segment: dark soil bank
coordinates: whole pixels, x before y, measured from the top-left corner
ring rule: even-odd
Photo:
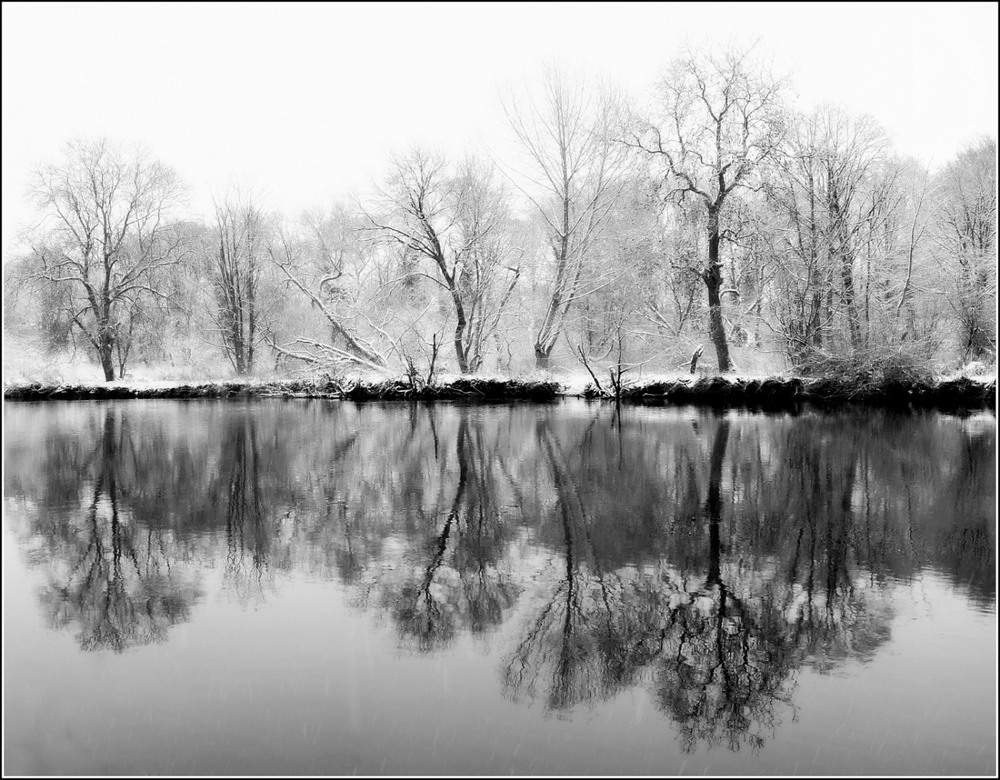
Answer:
[[[168,399],[189,399],[245,397],[304,397],[345,399],[357,401],[384,400],[464,400],[490,402],[521,400],[546,401],[556,399],[561,389],[557,382],[532,382],[512,380],[459,379],[452,382],[431,386],[414,386],[405,381],[338,383],[322,381],[295,381],[260,383],[233,381],[229,382],[161,387],[134,388],[122,385],[73,385],[51,386],[33,384],[7,387],[4,392],[4,399],[22,401],[63,400]]]
[[[746,380],[706,376],[693,381],[682,379],[627,387],[622,390],[621,401],[651,404],[698,404],[782,409],[808,403],[824,405],[854,403],[883,406],[958,409],[994,408],[996,403],[996,381],[983,382],[967,378],[924,382],[890,382],[865,384],[832,378],[775,378]],[[564,392],[557,382],[464,378],[434,386],[414,386],[405,381],[335,383],[326,381],[250,382],[235,381],[218,383],[139,388],[122,385],[72,385],[50,386],[35,384],[10,386],[3,391],[6,401],[152,399],[187,399],[249,397],[303,397],[344,399],[356,401],[427,400],[463,400],[479,402],[552,401]],[[606,398],[589,386],[583,395],[588,398]]]
[[[996,381],[982,382],[963,377],[953,380],[933,381],[864,383],[833,378],[774,378],[745,380],[719,377],[706,377],[691,381],[680,380],[654,383],[623,389],[622,400],[651,403],[731,405],[765,408],[786,408],[802,402],[822,405],[852,403],[894,407],[991,408],[996,405]]]

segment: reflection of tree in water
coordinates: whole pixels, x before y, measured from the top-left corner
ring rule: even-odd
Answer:
[[[834,459],[813,441],[794,435],[787,445],[785,457],[790,486],[796,497],[789,496],[788,505],[795,515],[787,531],[790,540],[785,554],[787,586],[783,602],[784,612],[802,661],[818,671],[825,672],[852,656],[867,661],[888,638],[892,614],[887,600],[881,591],[885,583],[873,579],[866,584],[852,578],[851,558],[860,563],[864,553],[855,516],[854,501],[858,463],[854,453],[838,453]],[[870,524],[864,523],[866,543],[872,540]]]
[[[785,566],[748,561],[758,554],[753,541],[724,534],[723,481],[731,421],[720,418],[710,439],[707,484],[700,490],[687,453],[678,462],[679,482],[671,504],[630,509],[669,519],[660,525],[661,540],[648,539],[648,548],[671,551],[647,563],[616,561],[615,552],[601,547],[606,534],[595,532],[598,523],[650,524],[619,516],[593,517],[584,507],[578,485],[564,449],[544,422],[538,426],[539,449],[549,465],[556,501],[553,523],[561,526],[560,576],[522,631],[522,639],[502,663],[503,685],[510,698],[542,698],[550,712],[566,712],[578,705],[606,699],[631,686],[649,684],[660,709],[678,724],[684,749],[693,750],[697,744],[761,747],[789,707],[797,668],[806,663],[823,668],[849,657],[867,657],[888,638],[889,613],[876,590],[857,588],[848,573],[853,465],[840,475],[840,494],[828,484],[807,486],[794,543],[773,551]],[[817,471],[795,453],[783,467],[790,478],[815,480]],[[643,469],[642,453],[626,470]]]
[[[445,495],[447,480],[441,480],[441,496],[432,506],[429,513],[419,512],[425,535],[415,554],[409,552],[392,576],[385,572],[373,586],[378,593],[378,600],[389,612],[402,638],[420,651],[429,651],[450,642],[459,629],[479,636],[500,624],[521,589],[513,583],[504,554],[512,527],[502,517],[494,471],[497,465],[496,455],[488,450],[483,431],[470,417],[468,408],[461,408],[455,442],[457,482],[449,502]],[[437,438],[435,434],[435,457],[439,456]]]
[[[551,470],[564,545],[561,551],[560,578],[524,631],[522,640],[502,664],[505,693],[513,699],[542,697],[548,710],[562,713],[582,704],[606,699],[627,688],[646,682],[653,683],[661,708],[679,723],[688,747],[700,740],[719,741],[721,734],[732,748],[744,738],[760,741],[756,731],[772,723],[774,702],[787,700],[790,667],[780,634],[771,628],[781,615],[776,608],[758,601],[748,607],[724,582],[721,575],[721,471],[730,424],[721,422],[712,445],[709,487],[703,511],[696,517],[682,517],[681,523],[707,522],[709,541],[707,578],[701,588],[689,589],[688,580],[661,563],[639,567],[610,567],[607,554],[595,545],[594,520],[588,515],[560,444],[547,425],[538,425],[539,443]],[[683,506],[690,506],[690,480],[686,480]]]
[[[273,586],[268,566],[274,534],[273,526],[268,520],[260,480],[260,456],[258,448],[256,420],[251,414],[234,419],[227,427],[222,449],[222,472],[227,481],[225,527],[227,551],[223,580],[224,584],[242,604],[263,600],[265,591]]]
[[[511,698],[544,696],[547,708],[554,711],[570,710],[575,705],[609,697],[634,682],[636,673],[657,651],[658,641],[652,629],[657,619],[656,595],[645,590],[643,581],[615,573],[606,576],[593,541],[592,526],[557,439],[545,419],[536,426],[536,437],[552,478],[558,510],[555,519],[561,530],[560,561],[551,567],[561,575],[523,634],[523,638],[502,665],[502,679],[506,694]],[[652,603],[642,603],[652,597]]]
[[[34,564],[50,570],[44,603],[55,625],[78,627],[83,647],[120,649],[164,638],[169,626],[186,619],[195,597],[190,564],[221,567],[225,582],[246,604],[277,583],[276,572],[297,570],[347,583],[358,602],[387,614],[406,645],[425,651],[441,648],[464,633],[486,636],[505,621],[520,598],[525,616],[501,663],[504,693],[515,700],[540,699],[551,712],[564,713],[641,684],[679,729],[688,750],[704,743],[758,747],[785,713],[798,669],[830,670],[849,660],[867,660],[887,641],[891,617],[887,584],[936,567],[976,599],[994,600],[993,494],[994,424],[971,433],[919,417],[829,415],[800,418],[630,416],[626,409],[610,428],[600,420],[516,408],[499,416],[450,405],[383,408],[317,404],[264,415],[253,405],[184,406],[185,424],[112,406],[79,412],[77,431],[55,425],[24,459],[7,457],[6,494],[23,498]]]
[[[54,627],[77,626],[80,646],[86,650],[108,649],[118,652],[153,642],[164,641],[169,627],[188,620],[191,604],[198,595],[193,587],[179,582],[173,575],[166,540],[161,532],[141,529],[133,517],[122,514],[118,471],[122,458],[129,447],[128,419],[124,411],[119,417],[110,409],[105,411],[102,432],[91,462],[92,491],[81,521],[68,523],[61,535],[61,565],[50,569],[50,582],[40,596]]]
[[[951,524],[931,542],[941,562],[937,565],[956,583],[969,589],[971,598],[982,606],[995,605],[996,595],[996,447],[995,418],[984,425],[980,424],[964,432],[954,448],[955,456],[951,461],[951,483],[958,489],[935,492],[930,508],[939,518],[959,517],[965,522]]]
[[[723,744],[736,751],[745,742],[757,750],[780,720],[775,705],[790,702],[792,686],[793,646],[785,640],[780,610],[771,598],[741,599],[723,577],[721,532],[722,510],[722,468],[729,437],[730,422],[726,419],[719,422],[711,448],[709,481],[703,515],[709,534],[708,570],[704,586],[685,595],[668,614],[663,634],[663,644],[654,675],[658,705],[678,723],[684,750],[692,750],[700,741],[708,745]]]

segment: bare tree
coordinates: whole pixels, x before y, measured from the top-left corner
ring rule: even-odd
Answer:
[[[572,305],[601,288],[609,275],[589,267],[590,253],[621,187],[620,174],[627,158],[621,145],[614,142],[620,119],[620,101],[612,91],[581,81],[573,83],[557,69],[548,69],[543,75],[539,99],[507,97],[504,105],[509,121],[533,172],[518,175],[524,182],[521,187],[544,223],[553,262],[552,277],[546,308],[535,333],[534,348],[537,369],[549,369],[552,350],[565,328]]]
[[[669,195],[676,200],[696,199],[704,209],[707,234],[707,257],[697,272],[706,286],[709,314],[709,334],[716,349],[719,371],[729,371],[731,364],[722,313],[723,267],[720,251],[727,200],[737,188],[754,186],[753,175],[760,165],[774,154],[782,136],[781,93],[783,83],[755,70],[751,66],[749,49],[700,58],[691,53],[675,62],[660,86],[659,115],[654,122],[638,123],[630,135],[629,143],[655,157],[664,167]]]
[[[521,273],[507,226],[509,217],[505,192],[492,165],[471,159],[462,162],[455,173],[451,174],[445,161],[439,156],[418,149],[394,161],[392,173],[382,193],[383,201],[379,215],[369,214],[370,227],[383,242],[399,246],[408,257],[430,261],[430,273],[420,270],[420,262],[413,263],[409,275],[428,278],[446,292],[455,316],[453,342],[459,369],[462,373],[476,372],[481,368],[487,343],[496,329]]]
[[[828,268],[823,237],[823,199],[821,191],[821,164],[817,151],[819,144],[817,123],[811,119],[802,118],[792,123],[766,191],[768,202],[775,215],[775,230],[769,232],[771,248],[778,261],[772,300],[777,330],[785,342],[788,356],[794,366],[799,366],[816,350],[822,349],[829,323],[826,302],[833,293],[832,271]]]
[[[599,365],[613,359],[609,369],[628,371],[658,357],[667,357],[663,348],[662,331],[677,337],[683,329],[691,307],[690,296],[671,272],[671,268],[663,263],[668,232],[663,224],[659,182],[648,177],[630,172],[625,175],[613,208],[606,217],[602,234],[593,245],[591,258],[611,275],[608,283],[579,303],[573,325],[566,329],[565,334],[570,345],[578,338],[580,343],[573,349],[579,359]],[[650,344],[657,351],[656,356],[649,351]]]
[[[852,117],[837,109],[825,109],[820,112],[821,134],[819,154],[826,224],[826,244],[831,266],[840,276],[840,293],[845,311],[851,347],[856,351],[863,346],[854,275],[858,236],[865,226],[878,219],[885,207],[885,181],[878,181],[879,165],[887,150],[887,141],[881,128],[868,116]]]
[[[948,299],[959,321],[959,344],[965,359],[980,360],[996,354],[996,226],[997,204],[996,173],[996,139],[987,138],[963,151],[938,176],[938,202],[935,221],[937,252],[941,262],[949,270],[952,277]]]
[[[456,182],[457,227],[461,250],[461,270],[457,283],[467,318],[464,346],[468,370],[474,372],[481,370],[489,342],[494,339],[510,304],[521,274],[522,249],[516,244],[512,234],[506,189],[497,178],[496,169],[490,164],[468,158],[461,164]]]
[[[164,298],[154,279],[156,272],[180,260],[184,234],[167,220],[171,208],[178,202],[183,191],[173,170],[147,157],[142,151],[118,147],[105,139],[73,142],[67,145],[65,162],[41,166],[34,174],[33,189],[36,203],[44,215],[41,230],[32,248],[31,280],[46,285],[65,285],[71,290],[73,299],[68,318],[85,336],[102,365],[106,381],[114,381],[116,346],[125,342],[149,298]],[[124,367],[123,355],[119,355],[119,370]]]
[[[266,319],[271,302],[262,299],[262,276],[271,227],[267,218],[251,197],[243,197],[234,192],[216,206],[216,219],[212,238],[214,246],[211,278],[213,282],[216,306],[213,315],[225,354],[239,375],[250,373],[253,369],[257,348],[264,338],[267,328]]]
[[[777,221],[771,228],[771,247],[778,263],[774,309],[793,364],[802,365],[814,355],[828,354],[842,343],[850,353],[860,355],[914,334],[898,331],[898,314],[907,299],[913,297],[914,258],[926,218],[921,215],[926,186],[917,187],[918,173],[911,175],[912,198],[907,196],[907,166],[891,154],[885,132],[868,116],[851,116],[836,107],[826,106],[796,119],[777,158],[774,175],[767,188],[769,202]]]
[[[283,228],[276,229],[268,248],[268,255],[282,273],[287,285],[299,291],[322,314],[330,336],[321,340],[304,333],[297,334],[290,344],[280,345],[274,336],[265,339],[278,354],[316,366],[335,366],[351,364],[382,372],[387,371],[388,361],[385,351],[375,346],[361,331],[359,320],[367,320],[363,314],[369,300],[369,293],[363,280],[364,272],[349,267],[346,248],[326,234],[325,225],[313,215],[307,215],[305,222],[312,241]],[[366,258],[361,257],[358,264],[367,265]]]

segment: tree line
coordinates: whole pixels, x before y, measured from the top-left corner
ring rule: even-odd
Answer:
[[[140,150],[101,139],[70,142],[64,160],[37,168],[30,184],[40,221],[27,235],[27,250],[5,262],[6,329],[56,352],[81,350],[99,362],[108,381],[124,375],[135,362],[189,364],[202,354],[226,359],[238,375],[296,365],[334,373],[360,369],[388,374],[442,371],[514,373],[577,366],[617,366],[618,371],[692,369],[708,343],[718,372],[789,368],[802,373],[834,371],[845,365],[949,369],[974,361],[993,363],[996,351],[996,139],[983,137],[936,170],[896,153],[886,132],[873,118],[830,106],[801,111],[791,102],[787,81],[773,77],[748,51],[685,54],[666,71],[647,106],[634,105],[603,83],[547,69],[534,84],[503,93],[503,107],[518,154],[503,161],[478,154],[455,159],[417,147],[393,157],[374,195],[289,218],[268,210],[252,193],[235,189],[220,197],[209,221],[182,218],[185,189],[174,170]]]

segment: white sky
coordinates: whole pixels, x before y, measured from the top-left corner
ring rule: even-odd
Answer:
[[[759,51],[773,58],[776,72],[790,73],[800,107],[828,101],[874,115],[892,135],[899,151],[938,165],[981,134],[997,135],[997,4],[782,4],[374,4],[107,4],[67,5],[4,2],[2,6],[2,214],[4,256],[33,214],[25,194],[29,171],[40,162],[58,160],[67,139],[102,135],[144,144],[156,158],[174,166],[191,189],[191,214],[207,215],[212,195],[237,182],[252,186],[267,206],[291,215],[363,188],[381,176],[390,152],[428,141],[447,151],[499,149],[507,135],[498,98],[498,88],[551,62],[607,76],[641,96],[684,44],[760,39]]]

